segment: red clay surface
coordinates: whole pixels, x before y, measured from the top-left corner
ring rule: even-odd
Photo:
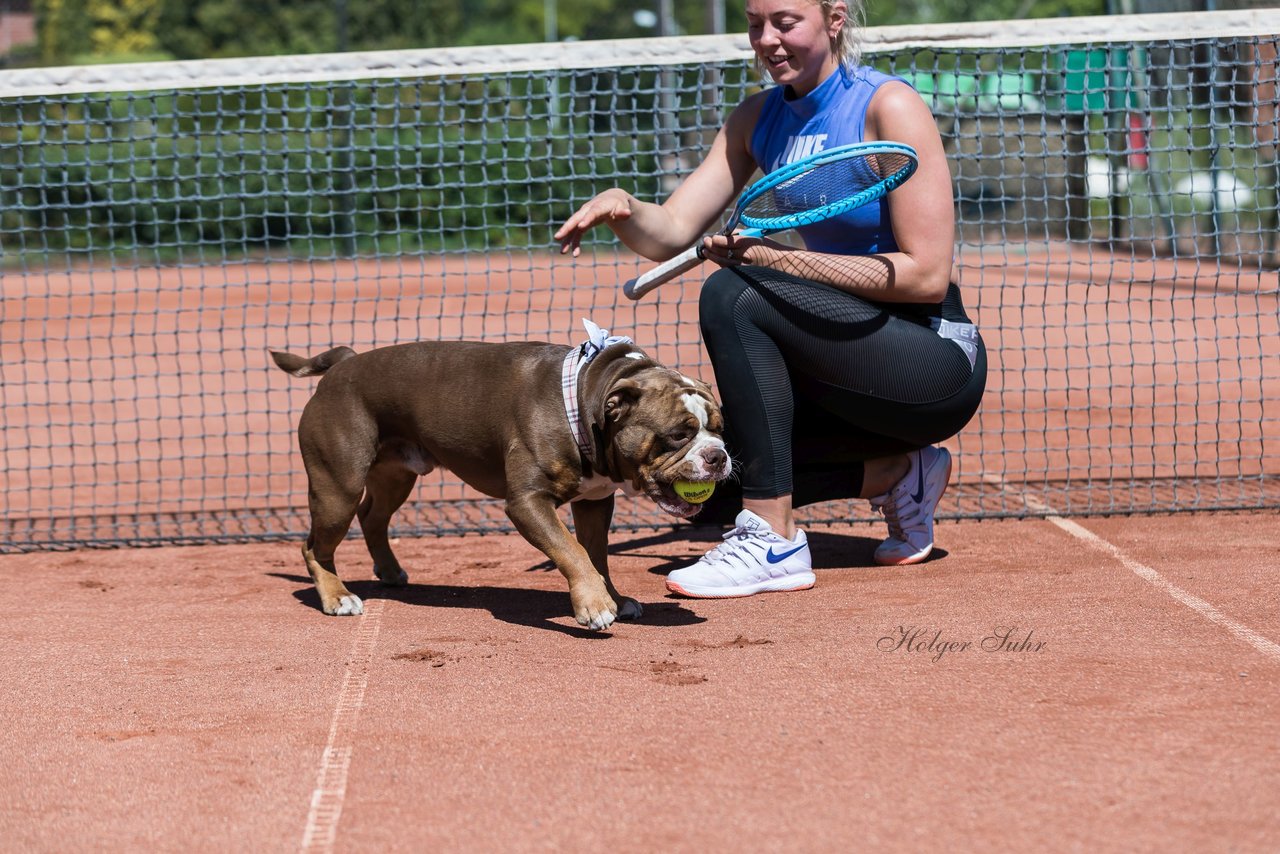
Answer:
[[[646,604],[644,620],[595,636],[573,625],[563,581],[530,546],[513,536],[404,540],[398,545],[412,584],[394,592],[376,587],[361,542],[338,550],[340,572],[371,607],[361,619],[322,616],[295,543],[10,555],[0,559],[9,605],[0,628],[4,665],[0,839],[12,851],[275,851],[312,850],[816,850],[881,849],[1273,851],[1280,847],[1279,791],[1280,627],[1280,528],[1273,513],[1079,521],[1138,562],[1264,639],[1247,643],[1048,520],[940,524],[940,556],[915,569],[871,566],[878,526],[811,529],[818,584],[812,591],[719,601],[671,599],[661,575],[705,550],[716,535],[706,528],[614,536],[612,562],[619,587]],[[1014,652],[981,649],[1000,626],[1030,644]],[[914,626],[916,650],[895,645]]]
[[[1099,550],[1053,520],[942,524],[939,557],[917,568],[875,568],[870,556],[883,527],[812,528],[816,589],[723,602],[669,598],[661,576],[707,549],[719,532],[685,527],[613,536],[617,586],[646,603],[645,619],[596,636],[573,625],[563,578],[517,536],[405,539],[398,548],[412,581],[404,590],[382,591],[359,541],[339,550],[339,571],[370,608],[361,619],[322,616],[295,543],[0,555],[8,605],[0,631],[7,686],[1,694],[0,848],[21,851],[775,850],[976,849],[1280,851],[1280,745],[1275,736],[1280,697],[1280,527],[1273,513],[1077,520],[1120,551]],[[293,427],[312,386],[268,366],[267,346],[305,352],[433,337],[580,339],[580,316],[634,338],[663,361],[710,380],[693,317],[695,278],[631,305],[613,287],[636,269],[605,252],[576,264],[539,255],[264,264],[3,275],[0,320],[0,551],[78,542],[302,533],[304,486]],[[1280,317],[1273,273],[1120,257],[1089,246],[1054,246],[1050,254],[972,247],[960,270],[967,302],[996,358],[982,412],[951,446],[959,464],[943,515],[1123,511],[1150,506],[1276,505]],[[397,521],[457,528],[501,520],[497,510],[436,475]],[[983,649],[1004,628],[1017,651]],[[618,516],[632,522],[652,508],[624,505]]]

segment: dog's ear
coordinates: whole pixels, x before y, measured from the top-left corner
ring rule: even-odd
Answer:
[[[710,384],[699,379],[692,379],[695,389],[710,401],[718,404],[712,387]]]
[[[604,418],[608,422],[617,424],[626,417],[639,399],[641,394],[641,387],[633,381],[622,381],[611,388],[604,405]]]

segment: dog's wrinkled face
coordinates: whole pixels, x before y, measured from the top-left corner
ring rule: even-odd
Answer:
[[[723,441],[723,418],[709,386],[663,367],[652,367],[623,380],[610,389],[605,406],[605,418],[610,438],[610,454],[619,471],[634,490],[650,497],[667,513],[683,518],[694,516],[701,508],[679,498],[672,485],[676,481],[722,481],[730,475],[731,462]]]

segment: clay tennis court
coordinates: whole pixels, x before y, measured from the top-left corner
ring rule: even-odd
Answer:
[[[323,617],[299,554],[304,486],[291,432],[311,386],[267,366],[266,347],[308,350],[422,337],[521,337],[518,318],[576,341],[584,314],[710,380],[695,334],[669,339],[696,287],[630,307],[593,279],[616,271],[542,260],[496,272],[517,284],[462,307],[467,278],[454,269],[275,264],[49,275],[39,296],[16,301],[7,275],[2,370],[7,400],[30,397],[29,421],[6,420],[6,491],[23,482],[32,504],[7,508],[6,541],[23,544],[0,558],[10,602],[0,630],[8,676],[0,704],[10,771],[0,781],[0,828],[8,850],[379,850],[919,849],[951,842],[974,848],[1272,851],[1279,843],[1280,623],[1280,531],[1274,511],[1109,515],[1099,496],[1161,501],[1182,489],[1182,505],[1275,507],[1276,472],[1262,445],[1278,399],[1275,273],[1111,256],[1093,246],[967,267],[965,286],[996,362],[983,412],[956,442],[957,477],[941,508],[936,557],[916,568],[878,568],[870,560],[883,525],[817,522],[809,529],[819,584],[809,592],[724,601],[681,600],[666,594],[662,575],[710,548],[720,531],[663,522],[644,507],[623,507],[610,551],[618,588],[645,604],[644,619],[595,635],[573,623],[562,577],[515,535],[401,537],[408,588],[380,589],[359,540],[338,550],[339,571],[368,607],[362,618]],[[436,477],[419,488],[443,529],[483,528],[501,513]],[[138,548],[177,538],[193,518],[219,519],[200,539],[260,541]],[[1194,340],[1213,341],[1188,372],[1177,357]],[[1230,334],[1202,335],[1204,317],[1227,317]],[[1067,323],[1046,323],[1045,305],[1068,306]],[[114,506],[119,513],[79,518],[88,506]],[[114,549],[82,548],[86,530]],[[297,496],[273,507],[260,496]],[[1120,281],[1124,295],[1096,297]]]
[[[727,601],[679,601],[664,594],[662,574],[707,547],[709,534],[654,532],[618,536],[613,545],[614,578],[647,609],[643,621],[593,636],[573,624],[560,576],[533,549],[511,535],[415,540],[399,544],[412,584],[389,594],[368,581],[348,582],[369,608],[359,619],[324,618],[292,544],[15,555],[0,559],[14,603],[2,626],[7,671],[3,829],[9,850],[623,850],[917,848],[943,843],[1061,849],[1273,851],[1280,829],[1273,796],[1280,786],[1275,724],[1280,666],[1275,608],[1280,541],[1273,516],[1202,515],[1081,522],[1114,553],[1043,520],[941,524],[943,556],[915,569],[887,570],[870,565],[878,531],[857,525],[815,530],[811,537],[819,584],[811,592]],[[369,578],[370,566],[351,542],[344,557],[348,578]]]

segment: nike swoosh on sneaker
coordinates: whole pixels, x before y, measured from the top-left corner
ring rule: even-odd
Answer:
[[[772,564],[780,562],[804,549],[807,544],[802,545],[782,554],[775,554],[771,546],[766,556],[768,562]]]
[[[923,455],[921,455],[918,466],[918,486],[916,492],[913,493],[911,497],[917,504],[922,503],[925,496],[924,469]]]

